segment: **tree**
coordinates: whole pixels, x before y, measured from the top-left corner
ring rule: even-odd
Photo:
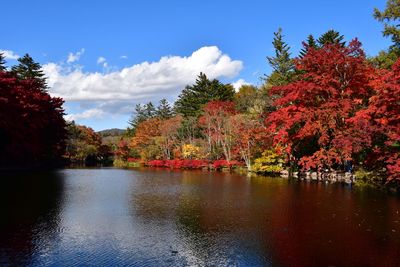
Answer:
[[[0,74],[0,164],[9,167],[15,165],[19,167],[24,166],[34,166],[58,162],[64,154],[65,147],[66,127],[64,118],[63,102],[62,98],[51,97],[35,80],[29,79],[17,79],[14,75],[7,71],[2,71]]]
[[[301,49],[299,57],[302,58],[307,54],[310,48],[313,49],[317,49],[318,47],[317,41],[314,39],[313,35],[310,34],[308,37],[306,42],[303,42],[303,48]]]
[[[381,72],[376,82],[375,93],[369,100],[369,105],[364,109],[358,111],[352,122],[358,126],[357,131],[369,136],[371,136],[369,144],[369,153],[366,158],[369,166],[378,170],[382,168],[386,168],[388,176],[388,181],[400,181],[400,101],[400,59],[393,66],[391,70],[386,72]]]
[[[253,106],[255,101],[257,98],[257,94],[258,88],[252,85],[242,85],[239,89],[237,93],[235,93],[234,100],[236,107],[237,111],[241,112],[242,113],[248,112],[248,109]]]
[[[252,172],[252,163],[254,156],[261,152],[264,148],[267,140],[267,133],[264,126],[260,122],[259,120],[253,118],[248,115],[242,114],[238,114],[230,117],[230,123],[232,126],[232,133],[234,137],[233,152],[244,161],[248,170]]]
[[[385,10],[381,11],[376,8],[374,10],[374,18],[380,22],[384,22],[384,26],[383,35],[386,37],[390,37],[393,43],[392,49],[396,49],[396,51],[400,52],[400,30],[399,26],[400,10],[400,0],[387,0]]]
[[[209,155],[213,156],[215,149],[221,148],[225,159],[229,162],[232,158],[232,149],[234,137],[233,134],[233,126],[230,121],[229,117],[235,113],[235,107],[233,102],[229,101],[210,101],[204,106],[203,111],[203,115],[199,118],[199,122],[204,128],[204,134],[207,138]],[[217,157],[219,156],[215,155]]]
[[[144,111],[146,119],[154,118],[156,115],[156,109],[153,104],[152,102],[148,102],[148,103],[144,105]]]
[[[390,37],[393,43],[388,49],[384,51],[380,51],[378,55],[370,59],[371,63],[378,68],[391,69],[392,65],[396,62],[400,55],[400,30],[399,26],[400,10],[400,0],[388,0],[386,4],[385,10],[381,11],[376,8],[374,10],[374,18],[380,22],[384,23],[384,27],[383,34],[386,37]]]
[[[347,48],[339,44],[328,44],[317,50],[311,50],[301,59],[297,61],[297,68],[301,73],[298,80],[285,86],[271,88],[271,93],[282,96],[274,102],[277,110],[268,116],[269,131],[273,133],[275,145],[286,146],[285,151],[291,160],[300,160],[300,165],[305,169],[338,168],[347,160],[351,160],[353,155],[361,151],[369,142],[370,136],[354,130],[354,125],[350,120],[356,112],[366,106],[373,90],[372,82],[375,72],[367,62],[359,41],[353,40]]]
[[[155,117],[156,115],[156,110],[152,102],[148,102],[148,103],[143,105],[141,104],[136,104],[134,112],[131,118],[128,122],[130,126],[128,129],[128,135],[132,137],[135,133],[137,126],[142,122]]]
[[[0,52],[0,71],[6,71],[6,69],[5,62],[6,64],[5,58],[3,54],[3,53]]]
[[[159,147],[160,146],[163,153],[163,158],[168,160],[172,158],[173,154],[173,150],[178,146],[179,146],[178,141],[178,131],[181,125],[182,120],[182,116],[176,116],[171,118],[163,120],[160,123],[160,135],[157,139]]]
[[[158,118],[150,118],[150,119],[143,121],[138,124],[136,128],[134,137],[131,138],[129,146],[134,149],[138,151],[142,159],[146,160],[147,159],[153,159],[162,157],[162,152],[160,148],[156,143],[156,138],[161,135],[160,126],[162,121]]]
[[[215,79],[209,80],[205,74],[201,73],[196,80],[195,84],[191,85],[187,85],[180,95],[179,95],[174,107],[175,111],[185,117],[198,117],[201,113],[203,106],[207,103],[211,101],[232,101],[234,97],[234,88],[230,85],[225,85]]]
[[[339,33],[338,31],[332,30],[328,30],[328,31],[321,35],[317,41],[319,49],[320,48],[328,44],[337,44],[344,47],[346,43],[344,40],[343,42],[344,36]]]
[[[32,57],[28,54],[25,54],[23,57],[18,59],[19,64],[15,66],[12,67],[11,71],[18,79],[23,80],[33,80],[38,82],[41,88],[41,90],[45,91],[46,89],[46,80],[45,75],[39,63],[35,62]]]
[[[155,112],[157,117],[163,120],[166,119],[170,119],[173,115],[173,111],[168,102],[166,99],[161,99],[157,108],[156,112]]]
[[[100,135],[95,132],[92,128],[81,125],[78,125],[74,122],[70,122],[67,127],[68,131],[68,136],[66,150],[66,155],[71,162],[82,163],[94,163],[98,162],[102,160],[102,156],[100,152],[102,144],[102,139]]]
[[[273,70],[272,74],[266,77],[266,82],[274,86],[282,85],[290,82],[293,76],[294,72],[294,65],[293,61],[290,56],[291,55],[290,51],[290,47],[283,40],[282,30],[280,27],[277,32],[274,33],[274,38],[272,43],[275,49],[275,57],[267,57],[267,61]]]
[[[282,157],[274,150],[268,149],[263,152],[261,157],[256,159],[254,164],[253,171],[257,173],[268,174],[274,174],[279,173],[284,169],[283,167],[284,161]]]

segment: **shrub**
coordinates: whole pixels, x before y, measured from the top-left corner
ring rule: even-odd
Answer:
[[[262,157],[256,159],[254,164],[253,167],[253,171],[257,173],[280,173],[283,169],[283,165],[284,161],[281,156],[278,155],[275,151],[271,150],[267,150],[262,153]]]

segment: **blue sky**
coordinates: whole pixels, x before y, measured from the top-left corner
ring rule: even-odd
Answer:
[[[65,107],[69,118],[98,130],[114,127],[125,128],[135,104],[158,100],[164,97],[173,102],[184,85],[192,82],[200,71],[226,82],[238,84],[244,82],[259,85],[262,74],[270,72],[265,57],[273,54],[272,38],[274,31],[281,27],[294,55],[300,50],[302,41],[311,33],[317,36],[330,29],[338,30],[349,40],[357,36],[362,43],[368,55],[373,55],[390,45],[390,41],[382,37],[382,25],[372,18],[373,7],[384,8],[386,0],[374,1],[351,0],[319,1],[315,0],[303,1],[233,1],[218,0],[192,1],[151,1],[20,1],[16,0],[1,2],[3,28],[0,49],[8,52],[8,65],[14,64],[16,55],[27,53],[43,65],[49,77],[50,93],[66,99]]]

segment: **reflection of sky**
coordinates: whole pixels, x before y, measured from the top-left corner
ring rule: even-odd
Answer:
[[[60,204],[57,211],[50,210],[48,215],[35,222],[32,232],[33,245],[30,265],[43,266],[89,265],[100,266],[188,266],[202,266],[206,265],[225,266],[239,265],[243,266],[276,265],[288,266],[331,265],[341,266],[345,263],[356,265],[382,262],[388,265],[397,265],[399,257],[400,231],[399,220],[400,200],[386,195],[363,192],[352,192],[350,188],[340,186],[309,183],[291,183],[284,179],[249,178],[231,174],[189,171],[171,172],[164,170],[72,169],[60,171],[64,178]],[[51,226],[45,222],[50,216],[57,222]],[[343,244],[343,236],[347,237]]]

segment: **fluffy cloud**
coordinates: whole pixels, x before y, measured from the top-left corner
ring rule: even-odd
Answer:
[[[238,81],[232,83],[232,85],[235,89],[237,92],[241,86],[246,85],[250,85],[250,83],[247,83],[244,79],[241,79],[237,80]]]
[[[121,70],[108,73],[89,73],[85,72],[81,69],[66,69],[61,65],[53,63],[49,63],[43,66],[44,71],[48,77],[48,83],[52,95],[62,97],[68,101],[105,101],[145,99],[157,96],[163,96],[176,95],[185,85],[193,82],[195,78],[200,72],[204,72],[211,78],[215,78],[226,77],[231,78],[237,75],[242,68],[242,62],[238,60],[233,60],[215,46],[201,48],[186,57],[174,56],[168,56],[162,57],[158,62],[145,62],[121,69]]]
[[[97,60],[97,64],[101,64],[107,61],[106,60],[104,57],[99,57]]]
[[[16,60],[17,59],[21,57],[19,55],[14,53],[13,51],[9,50],[0,50],[0,54],[1,52],[5,58],[6,59],[12,60]]]
[[[70,52],[67,59],[67,63],[72,63],[78,61],[85,51],[85,50],[83,47],[81,50],[75,53]]]
[[[89,109],[81,113],[75,114],[69,114],[65,116],[65,119],[69,121],[76,120],[86,119],[93,118],[100,118],[105,115],[105,112],[102,110],[98,108],[92,108],[94,109]]]
[[[48,78],[49,91],[54,96],[62,97],[69,102],[81,103],[88,106],[75,114],[66,115],[66,119],[73,120],[107,117],[117,114],[128,114],[132,112],[135,103],[152,101],[156,102],[163,97],[173,102],[185,85],[193,83],[199,73],[203,72],[210,78],[233,78],[240,72],[243,66],[241,61],[232,59],[215,46],[201,47],[188,56],[166,56],[155,62],[143,62],[119,70],[104,73],[94,72],[86,72],[80,67],[73,67],[63,64],[49,63],[44,65],[43,69]],[[99,57],[97,63],[105,67],[107,63],[105,57]],[[235,83],[245,83],[242,79]]]

